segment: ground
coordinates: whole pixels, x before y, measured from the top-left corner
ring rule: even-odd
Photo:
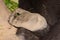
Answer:
[[[6,11],[8,10],[3,1],[4,0],[0,0],[0,40],[18,40],[17,36],[15,34],[16,32],[16,28],[12,27],[14,26],[9,25],[8,20],[9,14],[10,16],[10,11]]]

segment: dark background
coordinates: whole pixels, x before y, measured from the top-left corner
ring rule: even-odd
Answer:
[[[22,8],[28,11],[35,13],[35,12],[40,14],[45,17],[47,21],[50,26],[50,32],[46,35],[48,36],[46,36],[41,40],[60,40],[60,0],[19,0],[19,8]]]

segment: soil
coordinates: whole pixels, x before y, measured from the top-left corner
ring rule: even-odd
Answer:
[[[2,3],[4,2],[0,0],[0,40],[19,40],[17,36],[15,34],[16,32],[16,28],[12,27],[14,26],[9,25],[8,20],[9,14],[10,16],[10,11],[8,11],[8,10],[4,3]]]

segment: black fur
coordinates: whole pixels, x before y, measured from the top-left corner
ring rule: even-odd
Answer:
[[[55,38],[55,35],[54,36],[55,32],[60,33],[55,30],[58,30],[59,31],[59,28],[56,29],[56,27],[60,27],[59,25],[60,24],[58,20],[60,19],[60,0],[37,0],[36,3],[34,3],[35,2],[35,0],[31,0],[31,1],[27,0],[27,1],[24,1],[24,0],[19,0],[19,8],[23,8],[24,9],[32,12],[36,12],[42,15],[42,16],[44,16],[46,19],[51,28],[51,29],[52,32],[49,34],[49,36],[45,37],[43,40],[60,40],[60,39],[58,39],[59,37],[57,37],[57,39]],[[33,6],[31,6],[31,2],[34,3]],[[45,5],[45,7],[42,6],[43,3]],[[59,36],[58,34],[55,34]],[[24,1],[23,3],[22,1]],[[53,38],[52,38],[53,35]],[[34,6],[34,5],[36,5]],[[39,5],[41,5],[39,6]],[[56,25],[58,25],[56,26]],[[52,33],[54,33],[52,34]],[[37,7],[36,6],[37,6]],[[31,9],[32,8],[32,9]],[[31,10],[30,9],[31,9]],[[33,10],[34,9],[34,10]],[[58,23],[58,24],[57,24]]]
[[[57,17],[53,10],[49,10],[52,9],[47,3],[47,0],[19,0],[19,8],[21,8],[34,13],[38,13],[45,17],[48,23],[48,24],[52,26],[56,24],[57,20]]]
[[[19,30],[18,28],[16,34],[18,37],[22,35],[23,36],[25,40],[39,40],[39,37],[33,34],[33,32],[24,28],[20,27]]]
[[[46,0],[45,1],[44,0],[19,0],[19,8],[21,8],[27,10],[27,11],[33,12],[33,13],[38,13],[45,17],[48,23],[49,27],[51,27],[51,28],[55,26],[58,20],[57,15],[56,15],[56,12],[55,12],[56,10],[55,10],[55,6],[54,5],[49,4],[49,2],[46,2]],[[43,36],[46,35],[46,33],[49,31],[46,31],[46,33],[45,33],[45,30],[47,30],[46,28],[45,30],[42,31],[38,31],[38,32],[36,31],[36,32],[33,32],[34,35],[38,36],[40,38],[41,35],[44,34]],[[26,30],[20,32],[20,29],[18,28],[18,30],[17,30],[17,35],[20,35],[21,32],[25,33],[24,31]],[[30,34],[31,34],[32,32],[28,35],[28,38]],[[60,17],[60,15],[58,17]],[[39,32],[41,32],[39,33]],[[28,39],[29,40],[29,38]],[[53,3],[52,3],[53,4]],[[57,8],[56,9],[57,9]],[[48,28],[49,29],[49,28]],[[23,29],[22,29],[23,30]],[[44,34],[45,33],[45,34]],[[45,40],[45,39],[44,40]]]

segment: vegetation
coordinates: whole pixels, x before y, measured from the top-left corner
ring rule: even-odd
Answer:
[[[8,9],[9,7],[10,11],[14,12],[13,11],[17,8],[18,8],[18,3],[16,1],[12,0],[4,0],[4,1],[6,5]]]

